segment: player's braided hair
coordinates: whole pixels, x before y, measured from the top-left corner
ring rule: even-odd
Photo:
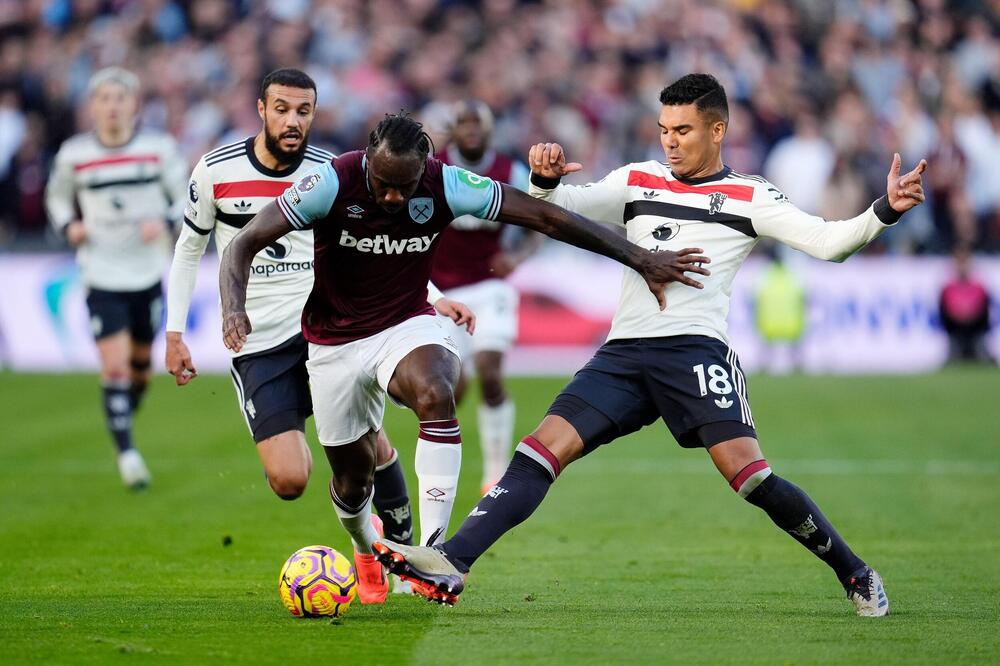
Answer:
[[[397,114],[386,114],[371,132],[369,136],[369,148],[374,150],[384,146],[391,154],[398,155],[413,152],[425,159],[434,149],[433,143],[430,137],[423,128],[422,124],[411,118],[407,112],[402,110]]]
[[[727,97],[723,87],[715,77],[709,74],[699,73],[693,73],[684,76],[662,90],[659,98],[662,105],[684,105],[694,103],[699,112],[714,114],[728,124],[729,118]]]

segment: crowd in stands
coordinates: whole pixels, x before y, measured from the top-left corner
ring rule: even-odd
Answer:
[[[557,139],[593,179],[626,162],[662,158],[656,122],[660,88],[685,73],[702,70],[717,75],[730,93],[731,121],[723,157],[736,171],[764,174],[800,208],[832,219],[855,215],[882,192],[893,151],[901,152],[904,171],[926,155],[928,204],[913,211],[872,252],[947,252],[957,244],[984,252],[1000,250],[1000,171],[992,164],[1000,149],[1000,0],[939,0],[477,0],[0,0],[0,245],[57,243],[47,232],[42,196],[50,161],[62,140],[87,127],[83,109],[87,79],[100,67],[118,63],[135,71],[144,83],[142,125],[172,132],[192,163],[211,147],[255,133],[260,126],[255,103],[259,81],[267,71],[285,66],[305,68],[318,82],[319,110],[311,142],[334,151],[363,146],[370,126],[387,111],[411,109],[439,132],[448,102],[471,96],[485,100],[497,113],[496,146],[523,158],[529,143]]]

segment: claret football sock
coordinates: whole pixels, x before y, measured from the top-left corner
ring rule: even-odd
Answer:
[[[369,493],[368,497],[363,501],[360,507],[354,508],[346,506],[337,495],[332,480],[328,488],[333,505],[342,525],[351,537],[356,551],[363,554],[372,554],[372,544],[379,538],[375,528],[372,523],[372,517],[371,513],[373,493]]]
[[[559,473],[559,465],[554,456],[532,437],[526,437],[518,446],[503,476],[486,494],[472,510],[454,536],[442,545],[441,549],[460,570],[467,572],[479,557],[504,534],[528,518],[542,502],[548,490]]]
[[[864,561],[857,557],[806,493],[794,484],[772,473],[765,460],[760,460],[750,464],[735,477],[731,484],[736,491],[749,502],[765,511],[775,524],[789,534],[833,569],[839,580],[843,581],[865,567]]]
[[[119,452],[123,452],[133,447],[131,430],[132,426],[132,402],[130,394],[130,381],[107,381],[102,384],[103,403],[106,419],[106,423]]]
[[[393,450],[392,458],[385,464],[376,468],[374,476],[374,506],[383,523],[386,537],[398,543],[410,545],[413,543],[413,524],[409,499],[404,475],[397,452]]]
[[[415,457],[415,469],[418,479],[420,533],[421,545],[435,545],[427,542],[433,538],[438,538],[446,533],[457,489],[462,455],[460,427],[457,419],[421,421]]]

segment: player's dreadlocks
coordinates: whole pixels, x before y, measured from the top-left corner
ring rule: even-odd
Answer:
[[[411,118],[407,112],[402,110],[397,114],[386,114],[369,136],[369,147],[373,150],[384,147],[391,153],[395,155],[405,154],[412,151],[424,159],[433,151],[434,147],[431,138],[424,130],[422,124]]]

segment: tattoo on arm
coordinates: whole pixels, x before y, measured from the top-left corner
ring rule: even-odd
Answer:
[[[223,313],[241,312],[245,310],[246,292],[253,257],[270,243],[294,230],[273,201],[264,208],[240,231],[226,248],[220,266],[220,291]]]

